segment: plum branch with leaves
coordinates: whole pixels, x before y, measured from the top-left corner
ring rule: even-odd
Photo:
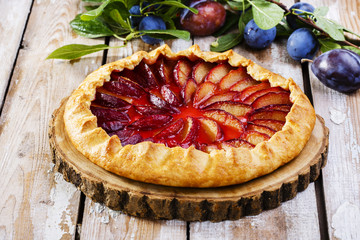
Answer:
[[[178,38],[190,41],[191,34],[189,29],[179,29],[184,12],[194,16],[197,14],[196,21],[202,21],[198,10],[201,5],[209,3],[216,9],[216,5],[213,0],[200,1],[195,0],[186,5],[189,1],[175,0],[156,0],[149,3],[143,0],[82,0],[93,4],[85,7],[87,11],[75,17],[70,23],[73,31],[79,35],[87,38],[114,37],[123,41],[124,45],[111,47],[105,44],[101,44],[92,46],[79,44],[72,44],[61,47],[50,54],[47,58],[70,59],[75,59],[94,52],[112,48],[117,48],[125,46],[127,42],[139,37],[151,44],[155,44],[162,40],[173,38]],[[344,33],[348,33],[360,39],[360,36],[332,20],[325,17],[328,11],[328,7],[319,7],[310,12],[299,9],[289,9],[283,4],[274,0],[219,0],[220,5],[227,5],[225,24],[216,23],[216,32],[210,33],[218,39],[209,46],[212,51],[223,51],[233,48],[243,41],[246,23],[254,21],[261,30],[268,30],[276,27],[276,35],[288,37],[294,32],[287,22],[287,17],[292,16],[296,18],[301,27],[305,27],[311,30],[319,43],[322,52],[338,48],[348,49],[360,54],[360,47],[348,40]],[[157,19],[158,25],[154,24],[139,26],[139,21],[150,16]],[[186,25],[192,25],[188,21]]]

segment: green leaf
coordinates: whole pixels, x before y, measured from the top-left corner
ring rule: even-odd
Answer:
[[[111,48],[115,48],[104,44],[94,45],[71,44],[70,44],[59,48],[52,52],[46,59],[62,59],[69,60],[76,59],[88,54],[107,49]]]
[[[276,30],[276,35],[279,36],[289,37],[293,31],[289,26],[287,22],[284,17],[284,19],[276,26],[277,32]]]
[[[150,8],[152,6],[159,5],[157,4],[164,5],[175,6],[175,7],[187,9],[196,14],[198,13],[198,10],[194,8],[189,7],[182,3],[178,1],[158,1],[160,2],[155,2],[153,3],[148,5],[141,10],[143,11],[145,9]]]
[[[323,51],[323,53],[334,49],[338,49],[341,48],[341,45],[337,43],[333,40],[329,38],[327,39],[318,39],[319,45],[320,43],[320,49],[322,53]]]
[[[133,5],[140,3],[139,2],[139,0],[125,0],[123,1],[128,11]]]
[[[81,20],[80,16],[78,14],[75,19],[70,22],[70,25],[75,32],[79,35],[88,38],[95,38],[107,36],[111,36],[115,33],[104,24],[100,21],[96,19],[88,21],[85,21]]]
[[[230,8],[236,11],[243,11],[250,7],[251,5],[248,3],[244,3],[243,5],[243,2],[233,1],[229,1],[227,2]]]
[[[99,6],[85,6],[83,7],[87,10],[85,11],[90,11],[95,9]]]
[[[344,41],[345,39],[342,29],[339,29],[339,25],[334,23],[331,21],[323,17],[314,15],[316,17],[316,21],[315,24],[326,32],[332,38],[337,41]]]
[[[238,26],[239,34],[242,35],[244,34],[245,26],[244,20],[243,22],[244,16],[246,14],[242,13],[240,19],[239,17]]]
[[[127,21],[130,15],[124,4],[121,2],[113,2],[106,7],[103,12],[97,19],[101,21],[109,27],[115,34],[120,36],[123,35],[127,34],[131,31],[131,27],[129,22]]]
[[[176,25],[174,21],[170,18],[168,18],[167,20],[166,18],[165,24],[166,22],[167,29],[172,30],[176,30]]]
[[[360,49],[356,48],[352,46],[342,46],[343,49],[351,50],[352,51],[359,55],[360,55]]]
[[[214,42],[211,44],[210,49],[212,51],[218,52],[222,52],[232,48],[237,45],[242,41],[243,37],[243,35],[238,33],[232,33],[223,36],[219,38]]]
[[[166,30],[142,30],[141,33],[144,33],[152,37],[161,39],[165,39],[178,38],[188,41],[190,40],[190,34],[188,31],[180,30],[175,30],[170,29]]]
[[[243,23],[244,21],[245,25],[250,21],[253,19],[253,12],[251,11],[246,11],[242,13]]]
[[[117,9],[114,9],[110,11],[110,16],[115,22],[119,23],[122,27],[126,29],[129,28],[128,24],[124,20]]]
[[[320,7],[319,7],[315,9],[313,14],[316,16],[318,16],[325,17],[327,14],[329,10],[330,9],[326,6],[322,6]]]
[[[213,36],[218,37],[222,35],[234,27],[238,22],[239,16],[236,14],[232,12],[228,11],[226,11],[226,17],[224,25],[216,32],[213,35]]]
[[[129,33],[125,38],[127,42],[128,41],[134,38],[136,38],[140,36],[141,34],[138,33],[140,32],[133,32]]]
[[[104,10],[110,3],[118,1],[123,2],[120,0],[107,0],[97,8],[95,9],[82,14],[81,16],[81,20],[88,21],[92,20],[100,16]]]
[[[281,21],[284,16],[284,10],[283,10],[277,5],[269,2],[263,1],[249,1],[249,2],[252,6],[252,11],[255,23],[262,29],[266,30],[274,27]]]
[[[166,12],[162,14],[159,14],[160,17],[165,21],[167,21],[169,19],[174,18],[174,15],[175,17],[178,11],[178,8],[174,6],[171,7],[167,9],[166,8]]]

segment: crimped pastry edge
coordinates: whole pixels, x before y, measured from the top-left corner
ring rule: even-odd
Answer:
[[[101,167],[111,172],[134,180],[168,186],[185,187],[218,187],[242,183],[269,173],[296,157],[304,147],[310,136],[315,123],[315,112],[309,100],[292,79],[286,79],[262,67],[230,50],[224,53],[202,52],[198,46],[194,45],[188,49],[174,54],[166,44],[150,52],[140,51],[126,58],[104,65],[89,75],[71,95],[66,105],[64,116],[65,128],[74,146],[91,161]],[[234,67],[246,67],[249,74],[257,81],[269,80],[271,86],[280,86],[285,89],[290,89],[290,98],[293,103],[291,110],[286,117],[286,122],[282,130],[273,135],[270,140],[260,143],[252,150],[244,148],[234,148],[218,150],[212,150],[209,154],[191,147],[187,149],[179,147],[169,148],[162,144],[147,142],[122,147],[119,139],[116,135],[111,137],[101,128],[97,126],[97,118],[90,112],[90,105],[95,96],[96,88],[102,86],[104,82],[110,80],[110,74],[114,69],[121,70],[125,68],[132,69],[142,60],[150,64],[155,62],[159,55],[164,55],[169,58],[176,59],[182,57],[187,57],[192,60],[200,58],[210,62],[227,61]]]

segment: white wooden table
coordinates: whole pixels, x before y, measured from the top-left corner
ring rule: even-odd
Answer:
[[[212,222],[157,221],[147,220],[129,216],[109,209],[88,199],[71,184],[64,181],[62,175],[53,171],[47,133],[49,120],[53,111],[59,106],[61,99],[69,95],[88,74],[103,64],[130,55],[139,50],[149,50],[155,48],[137,40],[131,42],[124,49],[110,50],[107,54],[100,52],[76,61],[45,60],[48,54],[56,48],[69,43],[96,44],[104,43],[105,39],[88,40],[77,36],[72,32],[68,23],[83,10],[80,0],[51,1],[47,0],[18,0],[14,1],[0,0],[0,28],[1,32],[0,43],[0,157],[0,239],[265,239],[360,239],[360,91],[350,95],[340,94],[323,86],[312,74],[307,65],[301,65],[288,57],[285,46],[287,40],[278,40],[265,50],[253,51],[242,44],[233,49],[237,52],[267,68],[286,77],[291,77],[311,95],[317,113],[323,117],[330,132],[330,141],[327,167],[323,169],[320,178],[292,200],[284,203],[278,208],[264,212],[256,216],[246,217],[236,221]],[[331,18],[340,22],[348,28],[360,34],[360,2],[356,0],[315,0],[310,2],[315,6],[329,6]],[[215,39],[208,38],[194,38],[188,42],[180,40],[165,41],[174,51],[183,50],[194,44],[198,44],[202,50],[209,50],[209,44]],[[290,7],[294,1],[286,0],[284,4]],[[122,44],[111,40],[110,45]]]

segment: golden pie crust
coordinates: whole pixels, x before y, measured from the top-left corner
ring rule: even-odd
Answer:
[[[115,62],[107,64],[90,74],[76,90],[71,95],[66,105],[64,116],[65,127],[68,135],[75,147],[92,162],[109,171],[124,177],[143,182],[169,186],[184,187],[197,187],[201,188],[225,186],[242,183],[261,176],[270,173],[291,160],[298,155],[308,141],[315,123],[315,112],[309,100],[291,78],[287,79],[269,71],[230,50],[224,53],[202,52],[199,47],[195,45],[186,50],[174,54],[166,44],[148,53],[143,51],[138,52],[133,55]],[[90,110],[91,101],[95,98],[96,89],[102,86],[104,82],[110,80],[110,75],[113,70],[133,69],[143,60],[148,64],[153,64],[161,54],[170,59],[178,59],[182,57],[186,57],[193,61],[200,59],[210,62],[226,61],[234,67],[246,67],[248,73],[257,81],[269,81],[272,87],[279,86],[290,91],[290,100],[294,104],[286,117],[286,121],[281,131],[276,132],[269,140],[257,144],[254,149],[240,148],[230,148],[218,150],[212,150],[208,153],[196,149],[192,146],[186,149],[181,147],[167,147],[162,144],[150,142],[143,142],[133,145],[122,146],[117,135],[111,137],[101,128],[97,126],[97,119]]]

